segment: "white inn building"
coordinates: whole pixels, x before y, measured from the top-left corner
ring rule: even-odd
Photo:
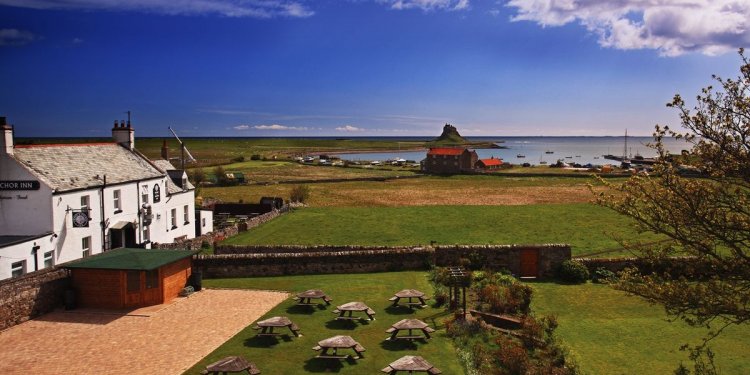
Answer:
[[[112,131],[114,142],[106,143],[26,145],[14,145],[13,127],[7,125],[4,117],[0,117],[0,240],[0,280],[16,276],[119,247],[141,247],[150,248],[152,243],[171,243],[177,239],[194,238],[197,231],[207,232],[211,223],[195,226],[194,187],[188,182],[186,173],[173,167],[168,160],[151,161],[134,148],[134,130],[129,123],[115,121]]]

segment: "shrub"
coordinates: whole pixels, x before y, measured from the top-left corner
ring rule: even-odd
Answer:
[[[240,156],[236,157],[230,160],[233,162],[244,162],[245,160],[244,156]]]
[[[615,273],[609,270],[602,267],[598,267],[594,272],[592,276],[592,281],[599,283],[608,283],[614,281],[617,277]]]
[[[251,160],[255,161],[260,160],[261,160],[261,156],[258,154],[255,154],[251,155]]]
[[[309,196],[309,188],[305,185],[295,185],[292,189],[290,193],[290,201],[298,203],[305,203]]]
[[[571,283],[583,283],[589,279],[590,275],[588,270],[586,266],[578,261],[572,260],[563,261],[558,269],[558,277],[563,281]]]

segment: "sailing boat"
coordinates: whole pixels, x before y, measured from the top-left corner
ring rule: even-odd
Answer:
[[[539,164],[542,165],[546,165],[547,163],[548,162],[543,160],[543,155],[540,155],[540,160]]]

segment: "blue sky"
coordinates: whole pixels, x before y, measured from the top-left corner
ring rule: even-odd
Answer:
[[[654,6],[638,0],[562,2],[549,0],[480,1],[476,0],[55,0],[0,0],[0,113],[16,126],[16,136],[108,136],[113,120],[126,118],[123,112],[131,109],[137,136],[168,136],[167,125],[183,136],[361,136],[438,135],[444,123],[453,123],[464,135],[621,135],[626,128],[633,135],[649,135],[656,123],[678,125],[677,112],[664,106],[676,92],[692,99],[702,87],[712,84],[711,74],[736,77],[740,61],[735,51],[750,41],[750,0],[665,0]]]

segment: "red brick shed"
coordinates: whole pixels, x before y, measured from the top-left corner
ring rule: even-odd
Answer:
[[[486,159],[479,159],[477,162],[476,167],[479,169],[496,169],[500,168],[503,163],[502,159],[497,159],[493,157],[492,158]]]
[[[75,292],[76,304],[81,307],[106,308],[120,309],[125,308],[134,308],[165,303],[175,298],[186,285],[192,269],[192,257],[197,251],[177,250],[161,250],[121,248],[69,263],[64,266],[71,270],[72,285]]]

